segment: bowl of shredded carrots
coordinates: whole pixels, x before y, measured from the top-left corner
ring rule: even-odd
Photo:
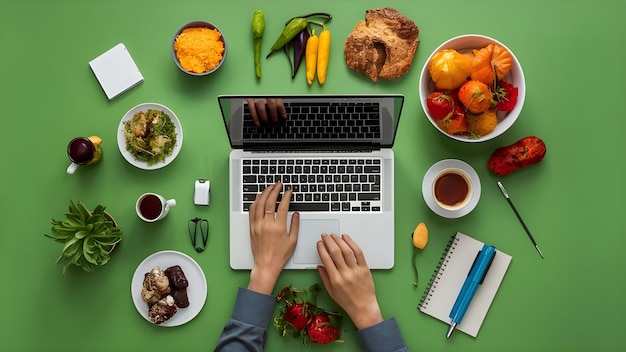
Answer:
[[[183,25],[176,33],[172,41],[172,57],[177,66],[185,73],[195,76],[203,76],[208,75],[216,71],[222,64],[226,58],[227,50],[227,46],[226,41],[222,33],[217,26],[210,22],[201,20],[196,20]]]

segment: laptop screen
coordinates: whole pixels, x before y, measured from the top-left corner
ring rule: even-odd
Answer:
[[[271,150],[318,149],[389,148],[393,146],[404,100],[403,95],[264,95],[244,96],[220,95],[218,101],[232,148]]]

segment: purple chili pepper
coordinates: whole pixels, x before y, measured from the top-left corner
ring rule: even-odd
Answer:
[[[306,45],[307,41],[310,36],[308,28],[304,28],[293,40],[293,54],[294,60],[293,64],[292,79],[294,78],[296,74],[305,55]]]

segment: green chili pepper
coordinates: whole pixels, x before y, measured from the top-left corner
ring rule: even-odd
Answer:
[[[288,23],[279,37],[275,42],[271,48],[270,53],[266,56],[268,57],[285,46],[289,42],[304,29],[308,26],[308,21],[304,18],[294,18]]]
[[[257,79],[261,79],[261,48],[262,40],[265,28],[264,13],[260,10],[256,10],[253,15],[252,22],[252,30],[254,45],[254,59],[255,71]]]

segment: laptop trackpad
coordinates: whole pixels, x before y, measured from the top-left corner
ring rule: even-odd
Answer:
[[[316,245],[317,241],[321,240],[321,233],[334,234],[338,234],[340,230],[340,223],[338,219],[301,219],[300,223],[299,232],[298,243],[293,256],[293,260],[295,264],[313,264],[311,265],[321,264]]]

